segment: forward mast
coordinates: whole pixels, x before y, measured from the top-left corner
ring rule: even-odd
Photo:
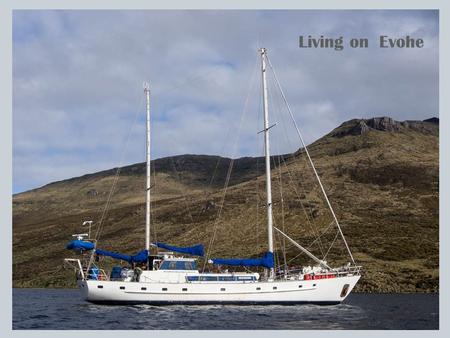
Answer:
[[[146,208],[145,241],[145,249],[150,253],[150,218],[151,206],[150,202],[151,194],[151,155],[150,151],[151,147],[150,136],[150,89],[148,83],[144,83],[144,91],[146,98]]]
[[[266,66],[267,50],[264,48],[259,49],[261,57],[261,64],[263,100],[264,120],[264,143],[265,163],[266,175],[267,215],[268,239],[268,251],[273,254],[274,249],[273,246],[273,218],[272,203],[271,180],[270,153],[269,131],[272,126],[269,126],[269,122],[268,93],[266,75]],[[269,279],[273,279],[275,275],[274,273],[274,269],[273,267],[269,269]]]

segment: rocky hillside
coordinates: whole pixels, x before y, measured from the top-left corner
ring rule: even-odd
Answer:
[[[357,262],[364,266],[364,275],[358,286],[358,291],[379,292],[434,292],[438,291],[439,200],[439,119],[400,122],[385,118],[359,119],[347,121],[311,145],[309,149]],[[15,287],[52,287],[73,285],[72,271],[62,269],[62,258],[72,254],[63,248],[72,234],[81,231],[81,221],[89,219],[99,222],[111,186],[115,187],[109,210],[105,216],[99,244],[102,248],[132,253],[143,247],[144,197],[144,164],[122,167],[115,185],[117,168],[55,183],[13,196],[13,281]],[[256,256],[266,250],[263,162],[260,158],[245,158],[234,160],[226,196],[222,190],[230,164],[230,159],[211,156],[183,155],[153,161],[153,238],[177,245],[204,244],[211,256]],[[349,259],[316,183],[302,148],[293,155],[273,156],[273,196],[275,225],[283,228],[293,237],[332,264],[346,263]],[[275,235],[277,262],[284,262],[283,250],[290,266],[310,263],[295,249]],[[213,245],[208,246],[213,236]]]

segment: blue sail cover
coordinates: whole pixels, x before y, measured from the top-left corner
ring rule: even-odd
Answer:
[[[148,252],[147,250],[143,250],[139,252],[135,255],[127,255],[119,253],[107,251],[106,250],[96,249],[96,254],[111,257],[115,259],[126,261],[130,263],[143,263],[147,261],[148,257]]]
[[[71,250],[92,250],[94,247],[94,243],[86,241],[78,240],[73,240],[66,245],[66,249]]]
[[[268,268],[273,268],[274,266],[274,257],[273,253],[268,251],[269,252],[266,252],[262,258],[250,259],[226,259],[218,258],[212,259],[213,264],[220,265],[243,266],[262,266]]]
[[[177,252],[182,253],[199,256],[204,256],[204,248],[202,244],[200,244],[190,247],[179,247],[168,245],[164,243],[163,243],[158,242],[154,243],[157,247]]]

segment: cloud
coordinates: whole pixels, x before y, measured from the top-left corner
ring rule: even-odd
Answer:
[[[19,11],[13,13],[13,188],[16,193],[56,180],[145,159],[144,103],[142,81],[150,81],[152,94],[152,152],[155,157],[186,153],[218,154],[228,156],[261,155],[261,137],[255,133],[262,128],[260,96],[260,79],[256,49],[258,42],[268,48],[270,57],[307,141],[311,142],[347,119],[377,115],[389,115],[397,119],[423,119],[438,115],[438,11],[73,11]],[[342,51],[297,48],[299,34],[305,35],[339,37],[367,37],[370,41],[369,49],[352,49],[347,47]],[[379,49],[377,43],[380,34],[398,37],[408,35],[425,39],[424,49]],[[273,149],[282,152],[293,151],[299,145],[292,128],[277,126],[273,131]],[[271,120],[288,122],[279,97],[272,85]],[[247,96],[250,97],[245,116],[241,118]],[[234,148],[237,136],[242,142]]]

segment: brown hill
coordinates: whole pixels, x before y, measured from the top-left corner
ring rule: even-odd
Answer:
[[[388,118],[347,121],[311,145],[309,149],[357,262],[364,266],[364,275],[357,290],[376,292],[438,291],[439,201],[439,127],[437,119],[398,122]],[[177,245],[203,243],[208,249],[211,237],[215,238],[208,252],[213,256],[254,256],[266,251],[263,162],[260,158],[243,158],[234,161],[230,184],[221,209],[224,183],[231,159],[211,156],[183,155],[153,161],[154,174],[153,201],[153,238]],[[100,172],[51,184],[13,196],[13,282],[16,287],[73,286],[72,272],[61,269],[62,258],[71,254],[63,248],[71,235],[80,231],[82,221],[88,219],[99,221],[117,169]],[[348,258],[334,226],[330,226],[331,218],[301,148],[295,155],[273,156],[273,194],[275,225],[284,228],[293,237],[332,264],[346,263]],[[144,167],[142,163],[121,168],[99,243],[102,248],[133,253],[142,248],[144,228]],[[276,235],[277,260],[283,262],[282,247],[286,246],[286,257],[290,265],[309,264],[306,258]]]

